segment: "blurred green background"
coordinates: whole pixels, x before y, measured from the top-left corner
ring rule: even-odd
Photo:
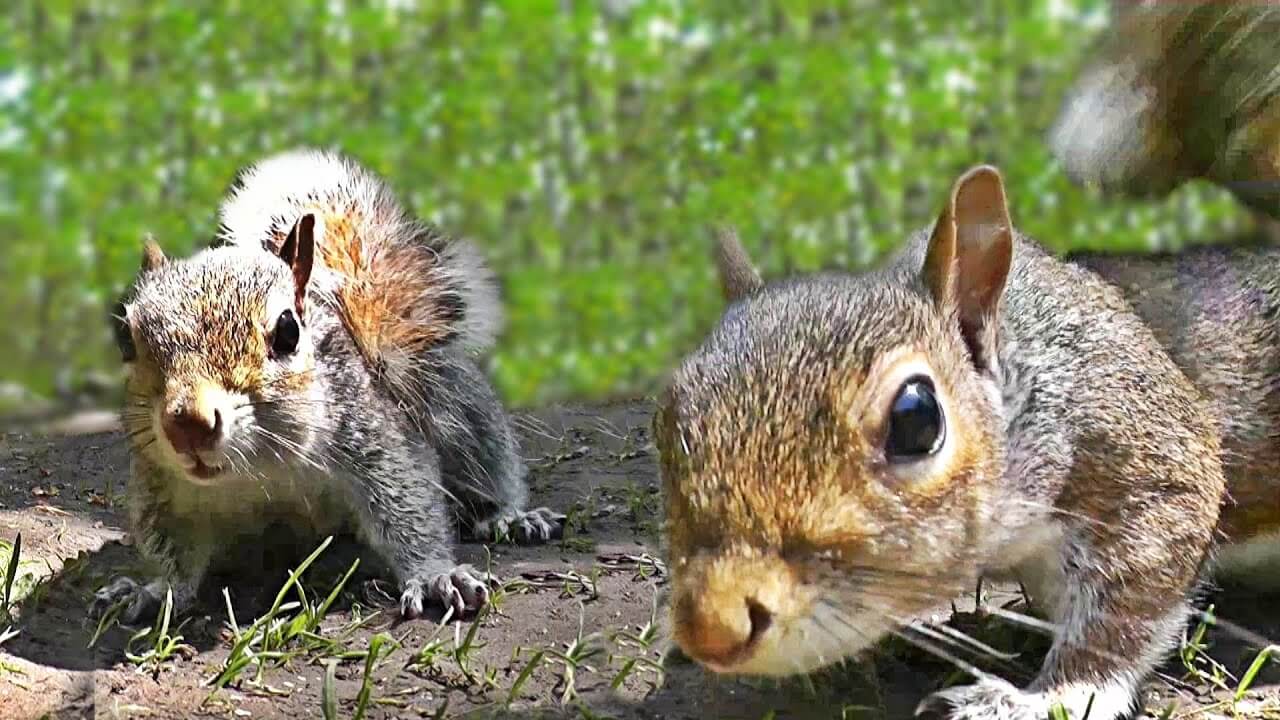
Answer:
[[[188,253],[213,237],[215,206],[239,166],[300,143],[342,148],[384,175],[419,215],[482,246],[503,279],[509,324],[490,369],[505,398],[517,405],[645,392],[710,327],[721,308],[708,253],[711,223],[732,222],[766,274],[869,264],[933,216],[954,175],[973,163],[994,162],[1005,171],[1015,223],[1052,247],[1172,247],[1242,221],[1235,203],[1219,191],[1194,185],[1159,203],[1104,201],[1071,185],[1053,164],[1042,139],[1074,71],[1107,16],[1100,0],[934,0],[918,2],[687,2],[655,0],[464,2],[11,2],[0,13],[0,308],[0,406],[23,406],[113,384],[118,363],[104,318],[138,265],[142,235],[152,232],[171,255]]]

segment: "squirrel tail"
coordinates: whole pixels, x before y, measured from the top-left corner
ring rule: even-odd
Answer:
[[[1197,0],[1186,2],[1115,2],[1112,25],[1102,35],[1063,104],[1047,139],[1054,155],[1073,180],[1121,194],[1162,196],[1186,181],[1200,176],[1232,190],[1245,202],[1280,218],[1280,73],[1276,72],[1276,57],[1280,50],[1280,3],[1239,1]]]
[[[413,374],[433,351],[458,346],[471,353],[491,349],[502,321],[496,281],[477,248],[462,240],[449,238],[407,213],[381,178],[340,153],[302,148],[271,156],[240,171],[220,209],[219,244],[258,245],[277,253],[293,225],[304,215],[313,214],[318,271],[313,280],[313,290],[333,299],[335,307],[366,360],[387,376],[393,388],[410,389],[417,386]]]

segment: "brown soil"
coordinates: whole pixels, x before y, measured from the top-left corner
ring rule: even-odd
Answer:
[[[893,643],[814,678],[779,683],[714,677],[666,650],[665,619],[658,611],[659,636],[646,650],[616,636],[621,631],[635,632],[661,607],[665,581],[656,537],[660,508],[646,401],[587,408],[561,407],[532,413],[520,419],[535,502],[570,512],[579,531],[564,543],[532,548],[461,545],[462,557],[509,583],[495,611],[482,617],[470,651],[458,658],[451,652],[472,627],[469,623],[441,627],[431,618],[404,622],[376,609],[385,602],[377,563],[365,562],[319,630],[352,651],[365,650],[372,635],[387,631],[400,645],[375,665],[366,717],[607,717],[626,718],[907,717],[921,697],[945,683],[965,679],[944,662]],[[127,455],[121,436],[113,430],[101,431],[101,417],[89,416],[44,435],[13,433],[0,436],[0,540],[22,536],[17,635],[0,645],[0,718],[147,718],[321,718],[325,660],[339,656],[337,650],[267,666],[258,682],[252,669],[212,696],[207,681],[219,672],[231,646],[221,594],[212,593],[178,630],[189,646],[154,669],[141,669],[124,655],[133,631],[113,626],[89,648],[96,625],[85,618],[91,592],[113,575],[138,570],[139,559],[121,526]],[[1176,716],[1232,716],[1208,680],[1191,678],[1176,657],[1150,685],[1151,708],[1180,703]],[[243,574],[226,580],[241,628],[268,608],[294,556],[258,561],[248,553]],[[1044,641],[967,611],[950,619],[1000,649],[1020,653],[1016,661],[989,661],[1011,680],[1025,681],[1042,656]],[[1276,601],[1237,592],[1215,595],[1220,615],[1269,638],[1280,634]],[[339,659],[334,676],[339,718],[353,717],[366,668],[363,658]],[[304,579],[322,598],[360,549],[337,541]],[[1238,674],[1258,651],[1238,636],[1218,627],[1210,632],[1214,657]],[[1263,677],[1236,711],[1236,716],[1280,717],[1274,672]],[[577,637],[581,627],[595,653],[568,684],[565,664],[552,655]],[[441,652],[418,666],[409,661],[436,640]],[[985,603],[1002,602],[1016,596],[1002,589],[986,594]],[[542,658],[513,694],[512,688],[537,654]],[[622,672],[635,657],[644,659],[627,675]],[[368,622],[343,635],[358,616]]]

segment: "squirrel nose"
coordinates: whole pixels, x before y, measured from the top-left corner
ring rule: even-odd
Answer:
[[[696,661],[725,668],[748,659],[773,621],[773,614],[763,605],[753,598],[740,598],[735,602],[719,602],[688,595],[679,608],[681,631],[679,635],[682,649]]]
[[[200,408],[188,406],[168,413],[163,422],[163,431],[177,452],[183,454],[214,449],[221,435],[223,427],[221,412],[214,407],[202,412]]]

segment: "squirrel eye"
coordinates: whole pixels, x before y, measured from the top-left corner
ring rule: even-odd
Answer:
[[[272,352],[277,357],[282,357],[290,355],[296,351],[300,336],[300,328],[292,310],[286,310],[278,317],[272,339]]]
[[[111,316],[113,335],[124,363],[131,363],[135,361],[137,353],[132,334],[127,318],[127,310],[121,301],[113,309]]]
[[[933,383],[927,377],[917,376],[907,380],[899,390],[890,409],[888,437],[886,444],[886,454],[891,461],[910,461],[935,453],[942,445],[945,435],[945,421],[941,406],[936,397]]]

